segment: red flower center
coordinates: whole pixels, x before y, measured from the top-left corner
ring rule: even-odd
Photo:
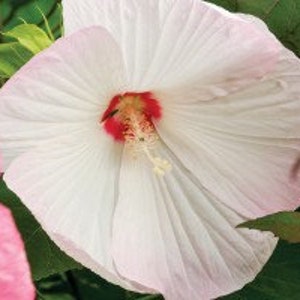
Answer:
[[[117,141],[122,142],[131,142],[136,140],[145,141],[156,132],[153,124],[153,120],[160,120],[162,113],[161,107],[158,102],[150,92],[136,93],[132,92],[128,92],[113,97],[108,107],[101,118],[101,123],[103,124],[105,131]]]
[[[101,119],[101,123],[104,127],[105,131],[114,138],[117,142],[124,142],[126,146],[135,157],[139,154],[144,154],[152,165],[154,173],[159,175],[163,175],[172,168],[168,161],[157,156],[155,147],[159,139],[153,121],[161,119],[162,113],[162,109],[158,102],[150,92],[138,93],[128,92],[121,95],[117,95],[113,97],[107,109],[104,113]]]

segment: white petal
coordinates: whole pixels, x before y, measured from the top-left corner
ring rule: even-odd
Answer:
[[[100,1],[94,0],[80,1],[64,0],[64,20],[67,35],[83,27],[99,24],[109,30],[121,47],[126,65],[128,79],[133,90],[151,90],[159,87],[174,86],[192,80],[197,81],[198,86],[205,86],[211,83],[220,84],[223,89],[234,84],[238,87],[246,79],[262,76],[267,71],[272,68],[277,57],[278,50],[277,43],[270,39],[261,31],[237,16],[217,7],[198,0],[171,0],[167,1],[153,0],[104,0]]]
[[[299,157],[300,151],[300,60],[287,50],[282,50],[282,56],[275,72],[268,75],[242,90],[224,97],[220,97],[211,102],[202,102],[197,96],[198,87],[194,86],[189,95],[191,101],[187,104],[185,100],[187,90],[177,91],[176,96],[172,90],[160,94],[162,102],[166,102],[162,121],[157,126],[162,138],[186,167],[194,174],[207,189],[215,194],[224,204],[249,218],[253,218],[282,210],[293,210],[300,205],[299,199],[300,191],[299,178],[292,178],[292,169]]]
[[[18,154],[22,153],[37,144],[62,135],[67,135],[88,130],[97,123],[109,100],[114,94],[119,92],[123,76],[123,66],[119,48],[107,32],[103,29],[97,27],[83,30],[66,38],[61,39],[52,46],[35,57],[28,63],[14,76],[7,83],[0,91],[0,145],[4,158],[5,168]]]
[[[117,268],[121,275],[154,289],[163,294],[166,300],[187,300],[212,299],[231,292],[240,288],[255,277],[274,249],[276,242],[272,235],[253,231],[236,229],[235,226],[244,220],[239,214],[224,205],[210,192],[165,149],[159,153],[173,164],[173,169],[163,177],[159,177],[151,172],[147,162],[140,158],[135,160],[123,156],[120,178],[120,189],[114,221],[113,234],[113,246],[114,260]]]
[[[113,263],[111,253],[111,240],[112,222],[117,196],[118,177],[122,147],[117,145],[113,140],[102,132],[95,132],[91,135],[79,135],[66,139],[58,139],[44,147],[37,148],[22,155],[13,162],[4,175],[4,179],[10,189],[16,193],[37,219],[45,230],[58,246],[68,254],[109,281],[127,288],[134,289],[130,284],[118,276]]]
[[[236,13],[239,17],[250,23],[251,23],[261,30],[265,31],[271,38],[273,36],[274,39],[277,39],[275,35],[272,34],[268,27],[266,23],[257,17],[249,14],[240,13]]]

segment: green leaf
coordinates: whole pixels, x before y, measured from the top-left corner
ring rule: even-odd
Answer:
[[[69,282],[67,273],[57,274],[41,280],[37,282],[36,281],[37,293],[37,300],[75,300],[79,298],[77,297],[76,293],[76,289],[72,286],[71,282]]]
[[[237,9],[238,1],[232,0],[206,0],[204,1],[209,2],[215,4],[224,8],[231,11],[236,11]]]
[[[82,268],[79,264],[69,257],[63,252],[52,242],[32,215],[25,207],[13,192],[10,192],[1,178],[0,185],[0,202],[1,202],[10,208],[13,214],[24,241],[27,254],[34,280],[38,280],[53,274],[77,268]]]
[[[298,0],[249,0],[205,0],[207,1],[221,6],[232,11],[255,15],[264,21],[270,29],[285,46],[293,51],[296,55],[300,56],[300,1]]]
[[[3,24],[5,19],[7,19],[12,12],[12,8],[11,3],[7,2],[8,1],[3,1],[1,2],[0,19],[0,28],[1,28]]]
[[[83,300],[97,299],[118,300],[122,299],[125,300],[126,292],[125,290],[108,282],[92,272],[87,269],[81,270],[75,270],[71,272],[68,272],[69,281],[76,285],[76,289],[80,299]]]
[[[10,77],[34,55],[20,44],[21,43],[15,42],[13,42],[11,43],[0,44],[0,76],[3,78]]]
[[[270,231],[280,238],[288,241],[294,243],[300,243],[300,212],[280,212],[275,214],[274,214],[253,220],[248,221],[239,225],[238,224],[238,228],[246,228],[255,229],[263,231]]]
[[[48,36],[44,31],[35,25],[31,24],[24,24],[17,26],[10,30],[2,34],[6,35],[5,36],[14,38],[18,40],[20,44],[26,48],[34,54],[36,54],[42,50],[50,46],[52,43],[51,39]]]
[[[37,289],[40,296],[39,299],[47,299],[52,300],[69,299],[76,300],[74,299],[87,300],[95,299],[116,300],[163,300],[163,296],[153,295],[145,295],[127,291],[118,286],[112,284],[103,279],[91,271],[85,268],[78,270],[68,271],[62,274],[57,274],[36,282]]]
[[[220,298],[223,300],[289,300],[296,300],[300,299],[300,244],[290,244],[281,240],[274,253],[269,261],[254,281],[247,285],[241,290],[230,295]]]
[[[22,24],[24,19],[27,23],[34,24],[40,27],[44,30],[47,30],[43,15],[44,15],[49,23],[52,32],[56,38],[60,36],[62,32],[61,29],[62,22],[61,9],[58,4],[62,1],[59,0],[0,0],[1,4],[0,12],[2,10],[2,6],[8,1],[12,9],[10,14],[3,18],[3,27],[5,31],[9,30],[18,25]],[[2,1],[5,3],[2,5]],[[42,10],[43,16],[41,13]]]

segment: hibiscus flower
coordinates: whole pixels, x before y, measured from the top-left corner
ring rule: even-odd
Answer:
[[[23,243],[15,224],[11,213],[7,208],[0,204],[0,299],[7,300],[33,300],[35,297],[35,290],[31,280],[30,271],[25,252]]]
[[[199,0],[93,0],[79,1],[63,0],[66,36],[35,57],[4,86],[0,94],[0,144],[5,160],[5,181],[33,213],[52,239],[67,253],[104,278],[125,288],[141,292],[162,293],[167,300],[188,300],[212,299],[239,289],[254,278],[271,255],[277,241],[272,234],[236,228],[243,221],[279,211],[295,209],[299,205],[300,183],[290,179],[290,170],[299,154],[300,120],[300,62],[291,52],[283,47],[261,22],[252,17],[233,14]]]

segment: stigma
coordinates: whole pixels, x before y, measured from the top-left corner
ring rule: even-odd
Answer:
[[[107,134],[111,136],[116,142],[124,143],[135,158],[140,154],[143,153],[153,166],[153,172],[159,175],[163,175],[172,168],[171,167],[170,162],[155,155],[155,150],[159,137],[154,125],[154,121],[159,121],[162,116],[162,109],[159,103],[155,98],[152,93],[148,92],[139,93],[131,92],[117,95],[112,98],[100,121],[100,122]]]

